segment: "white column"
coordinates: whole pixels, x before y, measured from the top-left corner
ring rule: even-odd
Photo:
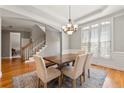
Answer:
[[[62,50],[63,52],[62,45],[63,47],[62,40],[62,32],[58,32],[60,33],[60,56],[62,56]]]
[[[1,55],[2,50],[1,52],[1,31],[2,33],[1,28],[1,15],[0,18],[0,79],[2,77],[1,64],[2,59],[1,61],[2,58]]]

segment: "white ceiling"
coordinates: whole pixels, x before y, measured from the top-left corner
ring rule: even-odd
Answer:
[[[66,5],[31,5],[23,5],[19,6],[15,5],[17,6],[0,6],[2,10],[1,12],[1,16],[2,16],[4,20],[3,21],[3,25],[10,25],[19,26],[19,25],[23,27],[29,27],[33,25],[34,24],[30,23],[14,20],[8,19],[5,17],[10,17],[23,18],[37,21],[43,23],[47,24],[60,29],[62,25],[66,24],[66,23],[68,20],[68,6]],[[124,9],[124,6],[118,5],[111,6],[105,5],[72,5],[71,7],[71,11],[72,21],[73,19],[74,23],[79,24],[95,19],[99,17],[105,16],[118,11],[122,9]]]
[[[31,27],[36,23],[28,21],[20,19],[10,18],[4,18],[2,21],[2,25],[7,26],[12,26],[10,25],[11,23],[13,27],[14,26],[21,27]]]
[[[2,29],[6,30],[10,30],[17,31],[15,30],[24,31],[33,31],[31,30],[32,28],[36,23],[28,20],[26,20],[15,18],[9,18],[5,17],[5,19],[3,16],[2,23]]]
[[[93,6],[95,5],[74,5],[72,6],[71,7],[71,16],[73,20],[74,20],[80,17],[88,14],[94,11],[103,7],[104,6],[99,5]],[[64,19],[68,19],[68,9],[69,11],[68,6],[64,5],[66,6],[62,5],[64,6],[54,5],[49,6],[51,5],[49,5],[45,6],[35,5],[37,6],[33,6],[41,10],[42,11],[46,11],[51,14],[54,15],[58,16]]]

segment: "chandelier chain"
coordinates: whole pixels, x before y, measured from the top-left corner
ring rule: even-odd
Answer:
[[[71,6],[69,4],[69,20],[71,20]]]

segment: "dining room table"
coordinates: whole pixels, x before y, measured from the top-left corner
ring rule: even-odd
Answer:
[[[73,53],[67,53],[69,54],[58,55],[52,56],[44,57],[44,60],[46,60],[52,63],[57,64],[59,69],[63,69],[61,68],[66,64],[68,64],[72,62],[74,65],[75,60],[78,55],[79,54]]]

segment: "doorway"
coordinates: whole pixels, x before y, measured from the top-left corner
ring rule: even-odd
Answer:
[[[14,32],[10,32],[10,57],[13,58],[21,58],[21,33]]]

